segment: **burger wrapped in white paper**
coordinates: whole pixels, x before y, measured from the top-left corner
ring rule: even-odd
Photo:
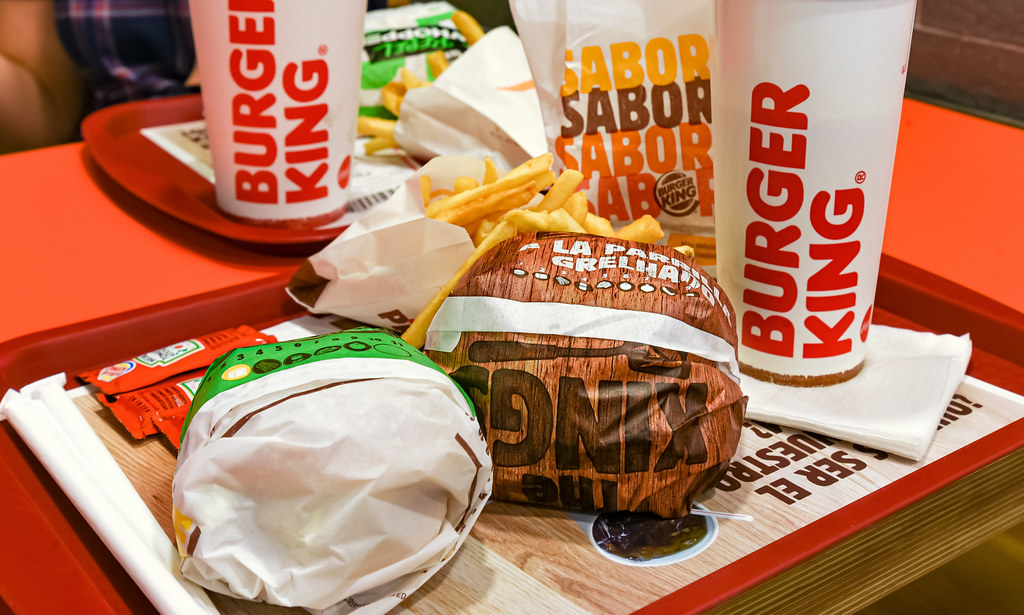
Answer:
[[[388,331],[363,328],[301,340],[243,348],[221,356],[207,372],[186,423],[173,485],[174,525],[184,576],[208,589],[249,599],[331,613],[385,613],[418,588],[452,556],[468,534],[491,491],[491,463],[474,412],[463,391],[429,359]]]

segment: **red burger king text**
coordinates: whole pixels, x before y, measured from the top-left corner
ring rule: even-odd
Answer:
[[[325,180],[328,168],[328,131],[321,125],[329,111],[328,104],[321,99],[326,90],[329,78],[327,61],[319,58],[285,64],[280,73],[281,87],[287,99],[281,102],[270,89],[278,78],[274,5],[273,0],[230,0],[229,5],[229,40],[232,47],[228,59],[231,78],[241,91],[234,95],[232,103],[233,142],[237,145],[233,162],[252,169],[237,169],[234,180],[236,198],[241,201],[263,204],[280,204],[279,180],[288,181],[283,193],[285,203],[300,203],[327,197],[328,190]],[[281,143],[275,132],[279,116],[284,118],[290,128]],[[270,168],[276,164],[281,154],[286,164],[282,179]],[[274,107],[279,104],[285,105],[281,113]]]
[[[754,87],[751,101],[749,161],[754,164],[747,177],[746,190],[747,201],[756,218],[745,228],[743,277],[747,281],[741,300],[747,306],[740,323],[741,343],[749,348],[772,355],[787,357],[818,358],[838,356],[851,352],[852,341],[848,334],[855,319],[854,311],[858,273],[847,269],[860,251],[860,242],[851,238],[862,221],[865,204],[864,194],[860,188],[837,189],[833,192],[819,191],[805,204],[805,185],[800,173],[806,167],[808,116],[795,109],[812,95],[807,85],[797,85],[787,90],[766,81]],[[800,254],[791,247],[804,233],[793,220],[805,207],[813,232],[806,255]],[[820,263],[803,290],[792,273],[798,269],[804,256]],[[805,296],[804,306],[811,315],[796,323],[791,315],[801,295]],[[805,328],[815,339],[796,348],[796,327]],[[750,284],[771,290],[766,292],[752,288]]]
[[[697,34],[685,34],[675,38],[655,37],[643,43],[629,41],[565,50],[566,69],[560,93],[565,122],[555,143],[555,151],[566,168],[580,170],[588,181],[597,173],[597,215],[624,220],[635,219],[647,214],[657,217],[663,208],[672,208],[675,190],[666,190],[668,200],[655,198],[658,178],[681,169],[695,173],[696,180],[682,177],[679,188],[699,195],[700,216],[713,215],[712,164],[709,154],[711,113],[709,51],[705,39]],[[569,64],[579,57],[580,75]]]

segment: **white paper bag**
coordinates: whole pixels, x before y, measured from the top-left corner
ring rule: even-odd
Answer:
[[[433,189],[452,191],[456,177],[470,175],[481,181],[484,171],[484,162],[453,155],[433,159],[405,182],[388,201],[348,228],[327,246],[306,261],[289,283],[287,290],[291,297],[312,312],[337,314],[366,324],[403,331],[426,304],[470,256],[475,248],[465,228],[426,217],[419,186],[420,175],[429,175]]]
[[[417,159],[426,160],[438,155],[462,155],[482,159],[488,155],[499,167],[512,168],[548,150],[540,106],[521,42],[510,28],[500,27],[491,31],[453,62],[434,82],[433,86],[412,89],[406,93],[395,130],[395,139],[404,150]]]
[[[711,134],[711,95],[709,44],[713,33],[712,0],[510,0],[510,7],[534,76],[549,151],[556,155],[554,170],[577,169],[585,175],[582,186],[595,213],[611,220],[616,229],[647,214],[657,219],[666,233],[659,243],[693,246],[698,265],[715,276],[713,152]]]

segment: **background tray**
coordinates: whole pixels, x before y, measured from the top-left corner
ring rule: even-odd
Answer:
[[[342,231],[344,227],[304,230],[278,229],[239,224],[218,213],[214,185],[179,161],[141,134],[140,129],[203,119],[201,96],[196,94],[124,103],[104,108],[89,115],[82,123],[81,130],[87,150],[105,172],[125,188],[148,204],[185,222],[257,250],[278,254],[312,254],[327,244]]]

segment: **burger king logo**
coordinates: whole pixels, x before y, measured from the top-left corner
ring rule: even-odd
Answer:
[[[672,216],[681,217],[689,215],[695,212],[700,204],[695,174],[680,170],[673,170],[659,177],[655,185],[654,192],[655,199],[662,211]]]

